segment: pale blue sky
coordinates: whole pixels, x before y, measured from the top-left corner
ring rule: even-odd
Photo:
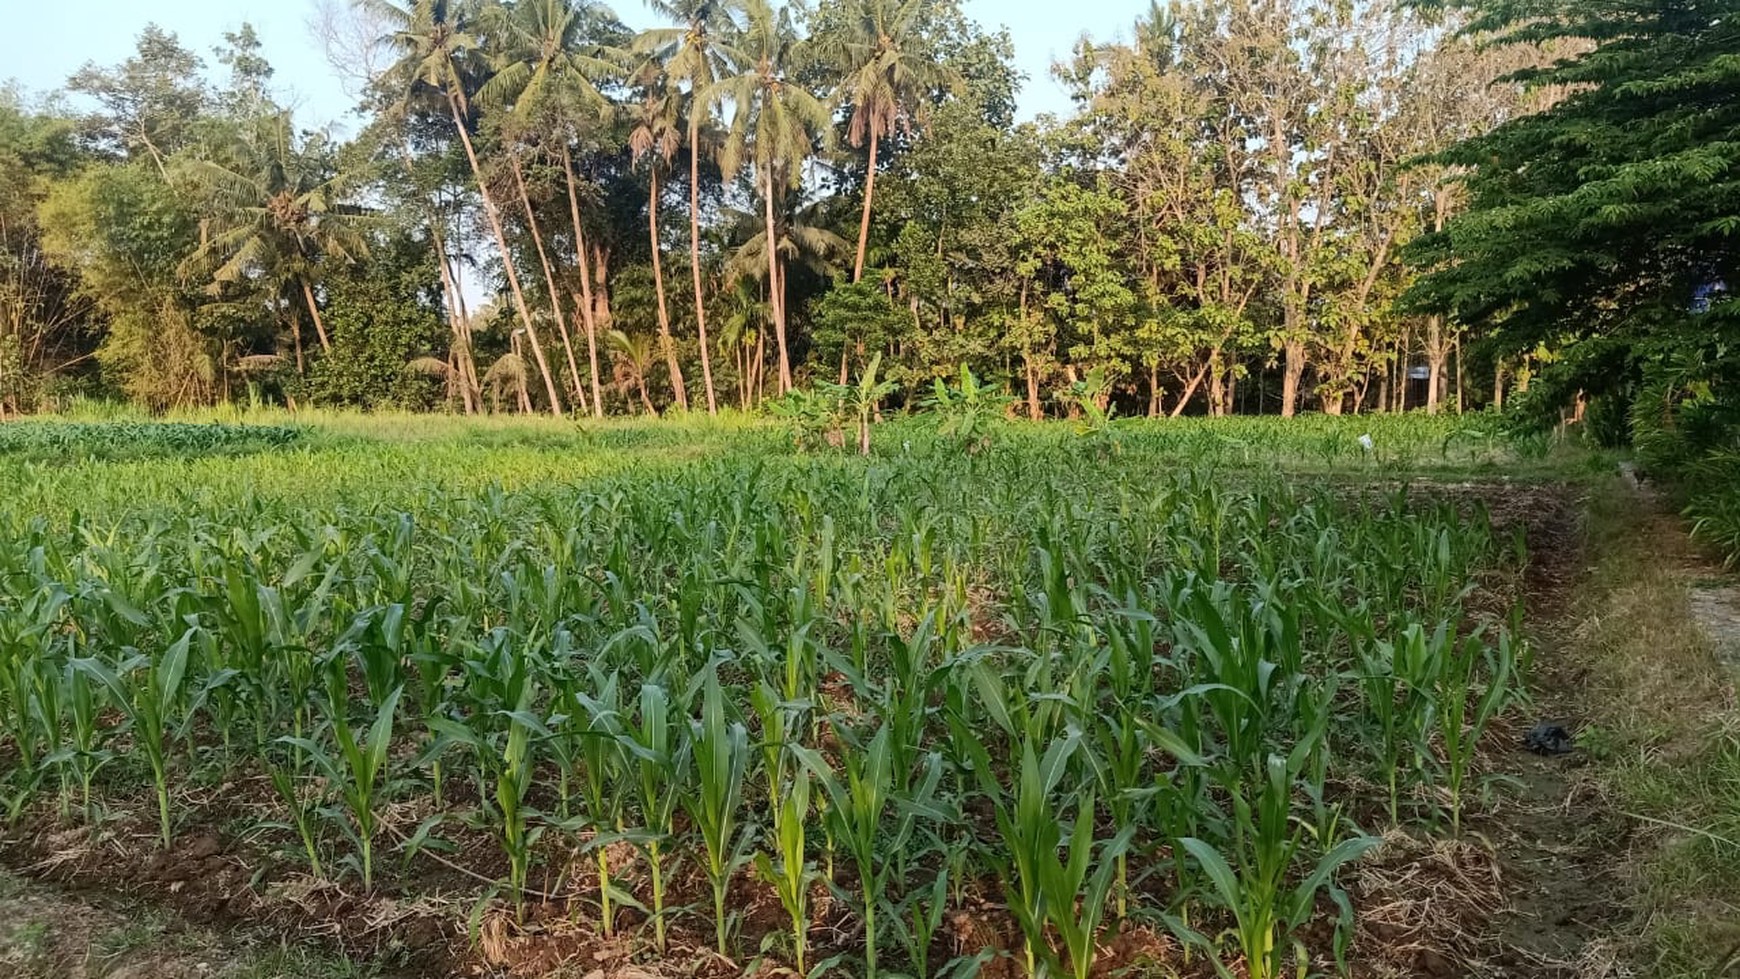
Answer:
[[[338,121],[341,130],[352,102],[328,65],[309,25],[317,0],[20,0],[13,14],[0,79],[13,78],[35,93],[55,90],[86,61],[112,65],[128,56],[137,33],[152,20],[177,34],[185,46],[208,58],[224,32],[251,21],[262,38],[267,56],[276,69],[274,88],[298,108],[299,121],[308,126]],[[1007,25],[1015,42],[1018,64],[1030,77],[1022,97],[1022,116],[1067,109],[1067,99],[1048,73],[1052,60],[1066,55],[1083,32],[1104,40],[1125,32],[1138,14],[1148,9],[1146,0],[965,0],[969,14],[987,27]],[[652,22],[640,0],[620,0],[612,5],[633,27]]]

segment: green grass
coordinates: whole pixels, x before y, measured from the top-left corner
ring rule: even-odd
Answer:
[[[1586,672],[1590,711],[1599,724],[1579,734],[1579,744],[1597,761],[1591,776],[1601,795],[1601,806],[1632,827],[1624,861],[1618,867],[1624,919],[1615,930],[1621,946],[1641,977],[1679,979],[1731,975],[1740,945],[1740,758],[1740,716],[1731,701],[1733,678],[1714,657],[1714,647],[1691,613],[1688,594],[1699,583],[1698,558],[1673,520],[1653,516],[1634,494],[1608,484],[1593,492],[1589,524],[1593,569],[1573,617],[1582,623],[1568,649],[1570,662]]]

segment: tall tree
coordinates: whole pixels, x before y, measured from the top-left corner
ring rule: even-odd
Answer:
[[[1484,1],[1447,4],[1471,10],[1468,29],[1524,46],[1575,44],[1569,55],[1519,74],[1529,87],[1565,95],[1542,112],[1518,116],[1439,155],[1436,162],[1464,170],[1469,209],[1423,237],[1409,253],[1424,273],[1409,297],[1414,307],[1488,329],[1500,354],[1521,355],[1545,345],[1558,355],[1531,399],[1550,409],[1582,392],[1615,394],[1640,376],[1656,396],[1652,404],[1639,403],[1635,419],[1645,429],[1669,424],[1681,399],[1727,402],[1730,419],[1740,419],[1740,360],[1729,341],[1740,323],[1740,306],[1731,290],[1740,275],[1740,14],[1740,2],[1724,0],[1546,0],[1526,6]],[[1707,430],[1733,432],[1740,422]]]
[[[762,199],[764,227],[769,241],[778,242],[776,210],[785,191],[800,184],[804,164],[830,132],[831,117],[825,103],[791,76],[801,42],[787,9],[775,13],[767,0],[744,0],[745,24],[736,46],[744,55],[746,68],[739,74],[716,82],[703,96],[716,104],[723,102],[733,106],[730,134],[720,159],[725,173],[735,173],[746,159],[752,164],[757,192]],[[782,394],[794,386],[789,349],[785,281],[778,247],[765,249],[768,266],[769,294],[779,362],[779,389]]]
[[[849,110],[848,139],[853,147],[869,146],[863,201],[852,282],[862,281],[868,245],[881,141],[896,132],[912,133],[937,90],[961,85],[961,73],[935,59],[934,46],[924,43],[925,18],[939,0],[843,0],[844,20],[818,36],[819,56],[827,67],[842,73],[837,98]]]
[[[580,133],[593,125],[609,123],[616,109],[600,88],[622,76],[625,53],[596,34],[616,26],[614,14],[601,4],[583,0],[523,0],[510,6],[491,6],[492,61],[496,70],[478,93],[485,102],[512,107],[512,136],[556,132],[565,140],[570,129]],[[544,247],[516,148],[521,139],[509,140],[508,157],[550,293],[553,313],[564,343],[577,392],[580,385],[550,258]],[[587,337],[592,383],[592,405],[595,415],[602,415],[598,351],[598,326],[592,313],[591,276],[582,276],[581,318]],[[572,167],[564,167],[577,244],[584,237]]]
[[[100,149],[132,158],[149,158],[160,174],[166,174],[168,157],[193,140],[195,127],[212,99],[202,80],[203,61],[180,44],[177,36],[149,23],[138,38],[135,54],[114,68],[106,69],[87,63],[66,84],[69,90],[90,96],[98,104],[98,111],[86,119],[83,127],[88,138]]]
[[[671,331],[664,279],[659,215],[661,166],[668,166],[681,144],[681,132],[677,114],[678,104],[674,93],[667,87],[665,78],[655,67],[647,66],[640,79],[641,99],[629,141],[635,159],[647,161],[649,182],[648,207],[649,240],[655,288],[660,343],[678,407],[685,412],[689,409],[688,395]]]
[[[516,310],[540,372],[552,414],[561,415],[565,408],[527,303],[500,211],[491,191],[471,137],[472,112],[460,61],[479,46],[460,0],[407,0],[403,5],[395,0],[356,0],[390,27],[390,34],[382,40],[396,52],[398,58],[386,76],[393,81],[401,100],[412,99],[426,89],[446,106],[479,190],[485,216],[495,239]]]
[[[673,28],[654,28],[643,33],[638,45],[662,61],[664,73],[674,82],[688,86],[687,123],[690,171],[689,186],[690,259],[700,356],[709,414],[717,414],[717,397],[712,370],[701,254],[700,201],[702,133],[710,125],[717,102],[705,95],[743,59],[726,37],[735,27],[730,15],[731,5],[723,0],[647,0],[654,11],[679,25]]]
[[[345,266],[368,255],[364,210],[354,202],[360,176],[339,169],[328,140],[320,134],[299,141],[288,111],[260,119],[219,152],[178,162],[172,173],[195,190],[202,214],[200,247],[189,260],[208,272],[214,293],[238,283],[269,283],[265,293],[274,304],[286,289],[300,296],[323,353],[331,353],[331,344],[315,293],[325,269]],[[304,368],[299,316],[289,315],[298,370]]]

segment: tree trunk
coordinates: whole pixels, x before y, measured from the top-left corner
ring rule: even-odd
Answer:
[[[754,392],[755,402],[758,405],[765,401],[766,393],[765,387],[766,381],[766,330],[758,331],[755,353],[755,364],[754,369],[755,381],[751,388]]]
[[[774,203],[774,183],[772,171],[769,167],[764,180],[764,213],[766,233],[765,244],[768,262],[770,303],[776,336],[779,371],[779,392],[782,396],[792,389],[792,377],[787,340],[783,288],[779,270]]]
[[[734,362],[738,372],[739,406],[743,411],[748,411],[750,407],[750,376],[749,349],[747,345],[740,342],[734,352]]]
[[[688,412],[689,406],[687,390],[671,332],[662,269],[662,260],[658,221],[659,183],[656,163],[651,168],[649,203],[649,233],[659,324],[659,337],[677,404],[681,411]]]
[[[594,245],[591,251],[594,259],[593,277],[598,286],[594,291],[594,317],[601,330],[606,331],[614,326],[614,316],[611,308],[609,289],[604,286],[608,281],[610,251],[602,246]],[[599,364],[598,355],[595,343],[589,338],[589,357],[593,365]],[[594,365],[594,378],[595,386],[600,375]],[[601,406],[598,413],[601,418],[603,413]]]
[[[1428,414],[1438,414],[1441,396],[1441,380],[1448,354],[1448,349],[1443,332],[1443,317],[1435,315],[1429,318],[1427,324],[1426,351],[1428,363],[1428,380],[1426,408]]]
[[[517,394],[522,413],[528,415],[534,412],[525,381],[523,366],[523,356],[521,344],[516,336],[512,345],[513,352],[521,361],[521,369],[516,384]]]
[[[1408,397],[1408,389],[1411,383],[1409,363],[1409,341],[1404,328],[1402,337],[1398,340],[1397,355],[1397,374],[1395,390],[1396,396],[1396,414],[1403,414],[1407,411]]]
[[[1149,380],[1150,384],[1150,396],[1147,417],[1152,418],[1159,418],[1162,413],[1162,396],[1159,379],[1158,364],[1150,364]]]
[[[1455,411],[1460,416],[1464,410],[1464,364],[1460,331],[1455,336],[1453,348],[1455,360]]]
[[[1030,419],[1034,421],[1043,421],[1043,409],[1040,396],[1037,367],[1030,352],[1024,352],[1023,357],[1026,382],[1028,411]]]
[[[593,283],[589,266],[584,228],[579,209],[575,174],[569,149],[564,143],[563,157],[574,237],[576,260],[580,275],[581,289],[579,303],[583,324],[587,337],[593,412],[595,417],[603,417],[602,392],[599,377],[600,371],[597,350],[598,331],[595,312]]]
[[[302,292],[316,330],[323,354],[330,354],[331,350],[330,343],[310,284],[306,278],[301,278],[300,283]]]
[[[1169,417],[1177,418],[1182,415],[1204,380],[1209,374],[1212,365],[1212,361],[1203,365],[1185,386],[1175,402]]]
[[[1287,340],[1284,344],[1283,380],[1281,413],[1283,417],[1292,417],[1296,415],[1305,363],[1305,350],[1303,341]],[[1293,314],[1289,313],[1287,318],[1291,320]]]
[[[869,127],[870,131],[869,155],[864,198],[853,279],[854,284],[861,281],[866,259],[867,246],[872,214],[873,197],[878,161],[879,135],[877,126],[873,124]]]
[[[1031,349],[1031,343],[1025,343],[1022,354],[1027,390],[1028,413],[1031,420],[1038,421],[1043,420],[1043,411],[1040,399],[1037,370]],[[1021,326],[1024,334],[1028,327],[1030,282],[1023,277],[1019,300],[1019,311]],[[917,320],[917,299],[913,298],[913,309],[915,321]]]
[[[691,162],[690,197],[691,263],[698,339],[705,391],[710,415],[717,415],[718,409],[710,358],[700,254],[699,225],[699,149],[698,139],[699,121],[696,107],[692,108],[690,122],[690,146]]]
[[[547,253],[523,177],[521,162],[517,154],[510,153],[509,158],[517,189],[530,232],[532,236],[546,282],[551,309],[560,337],[569,369],[574,392],[583,412],[586,399],[565,317],[562,308],[552,265]]]
[[[447,94],[452,117],[479,190],[485,213],[500,250],[511,293],[524,330],[531,346],[550,401],[551,414],[559,416],[564,413],[563,404],[526,304],[499,211],[487,187],[455,93],[449,90]]]
[[[298,375],[305,376],[305,368],[304,355],[299,318],[293,315],[289,317],[293,341],[294,352]]]
[[[422,201],[434,251],[439,264],[444,295],[448,304],[450,327],[455,337],[450,352],[450,369],[457,379],[465,414],[470,415],[482,410],[480,386],[478,382],[461,288],[454,275],[445,241],[445,233],[439,207],[426,201]],[[408,177],[415,183],[415,169],[408,137],[401,131],[400,157]]]
[[[461,394],[465,415],[474,414],[480,407],[474,397],[475,369],[468,335],[469,329],[465,321],[462,296],[452,274],[444,238],[434,214],[430,214],[431,239],[440,268],[443,290],[449,304],[450,327],[454,336],[451,361],[451,367]]]

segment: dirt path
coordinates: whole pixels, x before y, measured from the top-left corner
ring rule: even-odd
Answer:
[[[1562,512],[1539,516],[1531,528],[1528,612],[1535,651],[1534,699],[1502,734],[1507,743],[1493,763],[1505,780],[1493,783],[1498,803],[1483,831],[1495,851],[1507,893],[1507,908],[1490,927],[1497,951],[1489,974],[1526,979],[1569,977],[1588,979],[1609,975],[1605,969],[1590,967],[1602,956],[1603,936],[1614,924],[1613,888],[1620,885],[1606,847],[1624,830],[1617,817],[1583,798],[1591,759],[1582,751],[1544,758],[1523,748],[1524,733],[1536,723],[1556,724],[1573,733],[1585,729],[1592,721],[1583,675],[1574,655],[1579,627],[1590,611],[1585,590],[1594,562],[1600,559],[1587,544],[1588,496],[1561,500]]]
[[[233,933],[222,935],[190,926],[170,911],[69,892],[0,870],[0,975],[22,979],[351,979],[369,974],[348,963],[299,946],[275,944]]]
[[[1520,753],[1499,765],[1522,782],[1495,814],[1501,833],[1492,839],[1501,856],[1511,901],[1500,930],[1515,959],[1496,975],[1574,979],[1619,979],[1639,975],[1714,977],[1709,956],[1724,929],[1691,921],[1707,906],[1716,920],[1732,902],[1700,891],[1723,879],[1714,864],[1724,855],[1685,849],[1715,814],[1701,794],[1730,777],[1711,767],[1710,751],[1736,723],[1735,679],[1740,676],[1740,583],[1690,540],[1686,524],[1649,484],[1622,469],[1622,483],[1592,488],[1589,507],[1561,610],[1532,609],[1539,659],[1531,719],[1557,722],[1577,735],[1577,751],[1552,759]]]

